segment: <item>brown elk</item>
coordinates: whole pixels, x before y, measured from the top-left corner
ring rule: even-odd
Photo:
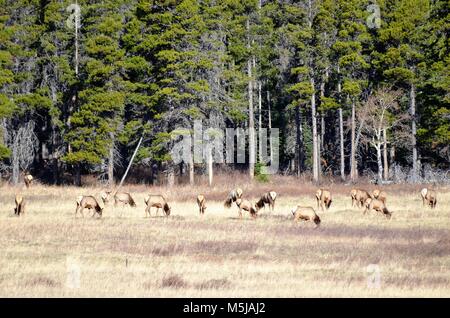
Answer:
[[[269,191],[261,196],[259,200],[256,202],[255,206],[257,211],[258,211],[262,208],[266,209],[265,208],[265,204],[269,205],[270,208],[273,213],[274,209],[275,201],[277,197],[277,193],[274,191]]]
[[[15,206],[14,213],[19,216],[25,213],[25,202],[23,196],[19,194],[18,193],[15,197],[15,202],[16,208]]]
[[[299,222],[301,220],[315,222],[317,228],[319,226],[321,222],[320,218],[316,213],[313,207],[306,207],[298,205],[292,209],[291,212],[294,216],[294,220],[295,222]]]
[[[79,211],[84,218],[83,210],[86,208],[93,211],[92,217],[97,213],[101,218],[103,210],[104,209],[104,205],[100,202],[93,196],[82,196],[82,195],[78,197],[76,201],[77,205],[75,213],[75,218],[77,214]]]
[[[367,198],[365,202],[365,207],[364,214],[365,214],[371,210],[373,210],[379,212],[383,214],[388,218],[391,218],[392,214],[387,208],[386,206],[381,200],[373,198]]]
[[[130,193],[122,192],[120,193],[116,193],[114,196],[114,205],[117,206],[119,202],[125,205],[128,204],[132,207],[136,207],[136,204],[134,200],[131,196]]]
[[[226,208],[230,208],[233,202],[235,202],[242,197],[243,191],[241,188],[235,188],[229,193],[227,198],[224,203],[224,205]]]
[[[30,174],[25,174],[24,177],[24,181],[26,188],[29,188],[30,187],[33,180],[34,179],[32,175]]]
[[[151,208],[153,207],[157,208],[155,216],[156,215],[157,215],[159,211],[159,209],[163,209],[167,217],[168,216],[169,216],[171,212],[171,209],[167,202],[166,198],[161,195],[157,195],[149,194],[145,197],[144,201],[147,206],[145,210],[145,214],[147,217],[147,212],[150,217],[151,215]]]
[[[246,200],[241,200],[243,199],[239,198],[236,201],[236,203],[239,208],[239,216],[242,220],[242,212],[243,210],[249,212],[252,217],[255,218],[257,217],[257,211],[250,201]]]
[[[364,204],[367,199],[373,197],[365,190],[357,189],[356,192],[356,202],[358,207],[364,207]]]
[[[206,200],[205,196],[200,194],[200,195],[197,196],[197,202],[199,209],[200,214],[204,214],[206,209]]]
[[[378,189],[374,189],[372,193],[372,197],[381,201],[385,204],[386,204],[387,195],[386,192]]]
[[[423,188],[421,191],[422,200],[423,202],[423,206],[428,205],[432,208],[435,208],[437,202],[436,193],[435,191],[427,188]]]
[[[356,206],[354,205],[356,204],[357,206],[357,194],[358,190],[356,189],[352,189],[350,193],[352,201],[352,207]]]
[[[324,208],[329,209],[330,206],[332,202],[332,198],[331,193],[329,190],[323,189],[318,189],[316,192],[317,207],[319,210],[319,204],[323,212]]]

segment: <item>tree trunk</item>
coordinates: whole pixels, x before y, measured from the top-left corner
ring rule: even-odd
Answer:
[[[394,166],[395,160],[395,145],[391,145],[390,150],[390,167]]]
[[[317,123],[315,95],[315,81],[313,77],[311,77],[310,82],[313,89],[313,93],[311,96],[311,101],[312,119],[313,151],[313,178],[314,182],[318,182],[319,178],[318,159],[318,144],[317,127]]]
[[[269,91],[267,91],[267,95],[268,111],[268,123],[269,133],[271,133],[272,124],[271,119],[271,112],[270,99],[270,95]],[[273,149],[272,138],[270,137],[269,136],[270,154],[270,159],[271,165],[273,162]]]
[[[389,178],[389,170],[388,159],[387,140],[387,136],[386,127],[384,127],[383,130],[383,152],[384,170],[384,180],[388,180]]]
[[[167,164],[167,185],[170,189],[171,188],[174,186],[175,182],[175,168],[173,164],[169,162]]]
[[[254,119],[253,102],[252,67],[252,63],[250,58],[247,66],[248,84],[248,88],[249,110],[249,166],[249,174],[251,179],[255,178],[254,177],[255,153],[255,142]],[[247,46],[250,50],[250,23],[248,18],[247,21],[247,30],[249,39],[248,40],[248,44]]]
[[[356,121],[356,115],[355,102],[352,102],[351,126],[351,150],[350,165],[351,171],[350,175],[352,182],[356,181],[357,176],[356,173]]]
[[[213,164],[212,151],[212,147],[210,146],[208,146],[208,151],[207,156],[208,156],[207,160],[208,170],[208,176],[209,186],[211,187],[213,183]]]
[[[19,165],[18,150],[14,149],[18,146],[17,145],[13,145],[12,158],[12,181],[13,185],[17,185],[19,181],[20,169]]]
[[[295,155],[296,159],[297,176],[300,176],[303,166],[303,140],[302,127],[302,123],[300,107],[298,106],[297,106],[295,111],[296,131],[296,151]]]
[[[380,183],[383,179],[383,167],[382,160],[381,145],[381,141],[379,140],[377,140],[376,145],[377,158],[378,172],[378,181],[380,181]]]
[[[81,186],[81,164],[79,163],[78,162],[75,166],[75,185],[77,186]]]
[[[109,149],[108,168],[108,185],[111,187],[113,187],[114,183],[114,144],[115,142],[113,133],[110,133],[111,143],[110,149]]]
[[[321,131],[320,144],[320,148],[322,152],[324,148],[324,144],[325,128],[325,123],[324,114],[321,114]]]
[[[189,161],[189,182],[192,187],[195,183],[194,176],[195,176],[194,171],[194,161],[193,156],[190,156]]]
[[[417,181],[418,173],[418,154],[417,149],[416,132],[416,102],[415,104],[416,99],[415,86],[414,84],[411,84],[410,91],[410,112],[412,120],[411,125],[412,123],[412,134],[411,138],[412,144],[412,155],[413,181],[415,182]]]
[[[341,180],[345,182],[345,166],[344,145],[344,139],[343,118],[343,114],[342,107],[339,107],[338,111],[339,115],[339,129],[340,149],[340,168]],[[341,103],[341,83],[339,79],[337,86],[337,90],[339,99],[339,105],[342,106]],[[339,74],[339,66],[337,70],[338,72],[338,76]]]
[[[259,113],[258,124],[258,130],[259,134],[258,136],[258,140],[259,150],[258,148],[259,154],[259,162],[263,163],[263,157],[262,151],[263,153],[262,134],[262,89],[262,85],[260,81],[258,83],[258,109]]]

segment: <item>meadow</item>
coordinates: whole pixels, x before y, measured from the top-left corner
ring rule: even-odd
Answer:
[[[75,217],[75,198],[81,194],[97,194],[104,188],[94,187],[47,186],[36,184],[29,189],[2,185],[0,194],[0,297],[450,297],[450,187],[437,187],[438,201],[435,210],[423,206],[419,192],[423,185],[393,185],[381,187],[388,193],[387,206],[394,213],[390,221],[375,211],[363,216],[363,210],[352,206],[349,194],[351,186],[327,184],[333,195],[333,203],[328,211],[317,211],[323,221],[319,229],[308,222],[294,223],[290,209],[297,204],[315,206],[315,186],[294,178],[278,177],[267,184],[241,183],[237,179],[217,184],[212,188],[202,185],[197,187],[177,186],[173,188],[127,185],[122,190],[131,192],[137,204],[137,208],[107,205],[101,218],[91,217],[86,209],[84,218]],[[223,202],[229,190],[238,185],[244,189],[244,197],[255,201],[260,194],[273,189],[279,193],[274,212],[261,210],[255,221],[247,214],[240,221],[236,204],[225,210]],[[166,194],[173,210],[169,217],[159,216],[144,217],[144,197],[149,192]],[[27,203],[25,215],[20,217],[13,215],[15,193],[23,194]],[[205,215],[200,217],[195,199],[197,193],[206,194],[207,208]],[[373,190],[375,185],[361,184],[357,187]]]

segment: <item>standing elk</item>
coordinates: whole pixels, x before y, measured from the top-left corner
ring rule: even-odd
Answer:
[[[326,207],[327,211],[329,209],[332,202],[332,198],[331,193],[329,190],[323,189],[318,189],[316,192],[317,207],[319,210],[319,204],[323,212]]]
[[[365,206],[364,214],[365,214],[371,210],[373,210],[379,212],[383,214],[388,218],[391,218],[392,214],[387,208],[386,206],[381,200],[373,198],[367,198],[364,204]]]
[[[242,210],[249,212],[252,217],[255,218],[257,217],[257,211],[250,201],[246,200],[241,200],[243,199],[239,198],[236,201],[236,203],[239,208],[239,216],[242,220]]]
[[[427,188],[423,188],[421,191],[422,200],[423,202],[423,206],[428,205],[432,208],[435,208],[437,202],[436,193],[435,191]]]
[[[169,216],[171,212],[171,209],[167,202],[166,198],[164,196],[160,195],[155,195],[149,194],[145,197],[144,201],[147,206],[145,210],[145,216],[147,216],[147,212],[150,217],[151,215],[151,208],[153,207],[157,208],[155,216],[156,214],[157,216],[159,209],[163,209],[167,217],[168,216]]]
[[[25,213],[25,202],[23,196],[19,194],[18,193],[15,197],[15,203],[16,207],[14,209],[14,214],[18,216]]]
[[[356,189],[352,189],[350,193],[352,201],[352,207],[353,207],[358,204],[357,201],[358,203],[357,198],[357,194],[358,190]]]
[[[226,208],[230,208],[233,202],[235,202],[242,197],[243,191],[241,188],[235,188],[229,193],[227,198],[224,203],[224,205]]]
[[[387,195],[386,192],[378,189],[374,189],[372,193],[372,197],[381,201],[385,204],[386,204]]]
[[[103,204],[98,201],[97,200],[94,196],[85,196],[79,195],[76,201],[77,205],[75,213],[75,218],[76,216],[79,211],[84,218],[83,210],[86,208],[93,211],[92,217],[97,213],[101,218],[104,207]]]
[[[30,187],[33,180],[34,179],[32,175],[30,174],[25,174],[24,178],[24,182],[27,189],[28,188]]]
[[[319,216],[315,212],[314,208],[310,207],[306,207],[298,205],[296,207],[292,208],[291,212],[294,216],[294,220],[295,222],[299,222],[301,220],[314,222],[316,225],[316,227],[320,226],[321,221]]]
[[[206,207],[206,200],[205,196],[200,194],[200,195],[197,196],[197,202],[199,209],[199,211],[201,215],[205,213]]]
[[[120,193],[116,193],[114,196],[114,205],[117,206],[119,202],[124,204],[124,205],[128,204],[132,207],[136,207],[136,204],[134,200],[131,196],[130,193],[122,192]]]
[[[256,202],[255,206],[257,211],[258,211],[262,208],[266,209],[265,208],[266,204],[269,205],[271,212],[275,211],[274,210],[275,201],[277,197],[277,193],[274,191],[269,191],[261,196],[260,199]]]

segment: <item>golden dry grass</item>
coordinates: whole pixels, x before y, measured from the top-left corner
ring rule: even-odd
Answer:
[[[132,192],[138,208],[107,206],[102,219],[92,218],[86,210],[84,218],[74,218],[76,195],[98,193],[101,188],[47,187],[36,185],[29,189],[2,186],[0,195],[0,296],[5,297],[301,297],[450,297],[450,192],[448,188],[439,188],[437,209],[423,208],[418,186],[384,188],[388,195],[387,206],[394,212],[391,221],[374,212],[364,216],[361,209],[352,208],[349,195],[350,187],[330,185],[334,196],[330,211],[318,212],[322,219],[322,226],[316,230],[313,224],[304,223],[294,224],[290,210],[295,204],[315,205],[313,185],[298,186],[292,181],[278,182],[259,186],[244,185],[244,196],[255,201],[259,193],[272,188],[279,192],[274,213],[261,212],[257,220],[251,220],[247,213],[242,221],[238,219],[237,208],[225,209],[221,200],[233,185],[194,188],[186,186],[172,189],[128,186],[123,189]],[[153,193],[164,192],[172,204],[171,217],[154,216],[144,219],[144,196],[149,191]],[[27,210],[24,217],[13,216],[14,194],[21,192],[27,201]],[[380,270],[380,289],[367,284],[374,275],[367,272],[368,264],[377,264]],[[206,194],[207,209],[205,216],[199,216],[195,198],[198,193]],[[79,286],[73,286],[77,281],[77,269],[79,269]]]

